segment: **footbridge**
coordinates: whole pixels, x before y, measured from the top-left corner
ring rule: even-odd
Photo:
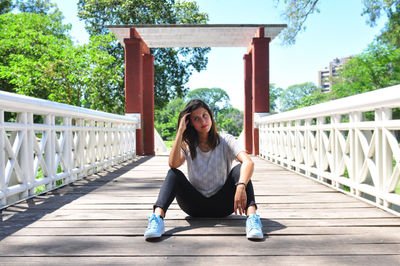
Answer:
[[[66,264],[89,265],[132,265],[183,264],[208,265],[232,264],[281,265],[398,265],[400,261],[400,148],[399,144],[400,120],[400,85],[387,88],[289,112],[256,118],[255,125],[259,131],[259,155],[252,158],[255,162],[254,185],[265,237],[262,241],[250,241],[245,238],[245,217],[233,215],[222,219],[196,219],[186,216],[174,202],[166,216],[166,234],[158,241],[146,242],[143,235],[152,206],[168,169],[167,156],[136,156],[135,134],[140,122],[137,118],[113,115],[0,91],[0,265],[62,265]]]

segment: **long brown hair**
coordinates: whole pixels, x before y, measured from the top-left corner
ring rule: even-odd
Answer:
[[[178,123],[178,128],[181,119],[186,113],[190,113],[199,108],[202,107],[207,110],[212,121],[212,125],[208,134],[208,144],[212,150],[216,148],[219,145],[220,141],[215,121],[214,120],[213,113],[207,104],[203,101],[199,99],[194,99],[189,102],[181,112],[179,116]],[[189,122],[183,134],[183,142],[186,143],[189,148],[192,161],[197,156],[196,148],[198,145],[198,134],[194,127]]]

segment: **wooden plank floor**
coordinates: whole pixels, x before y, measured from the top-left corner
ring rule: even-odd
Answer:
[[[245,217],[233,216],[222,219],[191,219],[173,203],[166,216],[166,234],[159,241],[149,242],[144,240],[143,235],[151,209],[168,168],[166,156],[140,158],[99,174],[94,175],[58,190],[10,207],[1,212],[0,237],[0,265],[135,265],[180,264],[205,265],[400,265],[400,219],[390,214],[257,158],[254,177],[255,193],[266,236],[262,241],[250,241],[245,238]]]

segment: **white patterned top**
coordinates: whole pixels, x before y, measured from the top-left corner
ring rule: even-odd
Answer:
[[[190,155],[190,151],[188,149],[187,153],[183,153],[187,162],[188,176],[189,181],[201,194],[208,198],[217,193],[225,183],[231,168],[233,160],[236,159],[237,155],[243,150],[236,140],[232,135],[226,134],[223,135],[219,134],[220,138],[220,144],[213,150],[206,152],[202,152],[199,147],[196,148],[197,154],[196,158],[192,160]]]

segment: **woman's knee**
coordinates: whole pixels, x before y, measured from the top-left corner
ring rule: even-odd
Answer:
[[[170,168],[167,174],[167,177],[166,178],[170,179],[179,180],[183,178],[187,179],[186,178],[185,175],[178,169],[174,168]]]

